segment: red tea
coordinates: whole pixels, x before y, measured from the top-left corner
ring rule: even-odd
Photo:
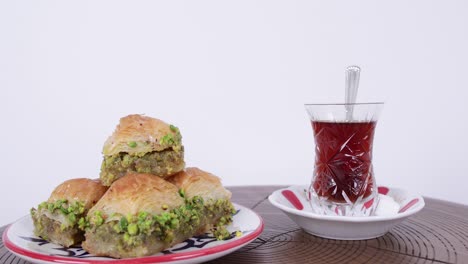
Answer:
[[[372,157],[372,145],[376,123],[375,121],[363,122],[333,122],[311,121],[315,137],[316,153],[313,188],[319,197],[323,197],[335,202],[355,202],[361,196],[364,198],[372,194],[374,186],[373,180]]]

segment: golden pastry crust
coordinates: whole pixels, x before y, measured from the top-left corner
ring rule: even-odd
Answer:
[[[107,156],[117,154],[120,152],[131,153],[145,153],[155,151],[161,151],[168,148],[176,148],[181,145],[179,130],[175,127],[168,124],[161,120],[154,118],[136,114],[135,114],[122,117],[119,124],[114,132],[106,141],[103,148],[103,154]]]
[[[190,167],[166,179],[178,187],[178,188],[183,190],[187,198],[191,198],[195,196],[200,196],[206,201],[211,199],[215,200],[219,199],[223,199],[230,200],[231,196],[231,192],[225,189],[222,185],[220,178],[210,173],[195,167]]]
[[[59,200],[68,200],[68,202],[72,202],[76,201],[79,202],[84,203],[85,210],[90,209],[93,205],[97,203],[104,194],[107,191],[108,187],[102,185],[99,179],[75,178],[77,179],[71,179],[64,182],[57,186],[51,194],[47,202],[55,202]]]
[[[163,205],[166,205],[168,209],[176,208],[184,204],[183,198],[179,195],[177,187],[159,177],[149,174],[130,173],[114,182],[106,193],[93,208],[89,211],[88,216],[93,215],[95,211],[99,211],[106,215],[111,215],[115,213],[123,215],[135,215],[141,212],[146,212],[155,215],[164,212]]]

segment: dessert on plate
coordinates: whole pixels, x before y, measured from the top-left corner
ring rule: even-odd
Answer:
[[[158,119],[141,115],[130,115],[123,117],[112,135],[106,140],[103,150],[104,158],[101,165],[100,180],[76,179],[66,181],[55,189],[48,201],[41,203],[37,209],[31,209],[35,234],[51,242],[65,246],[80,245],[91,254],[116,258],[132,258],[153,255],[193,236],[211,232],[217,240],[221,240],[238,234],[228,232],[226,226],[231,223],[235,210],[231,200],[231,193],[222,186],[220,178],[210,173],[194,167],[185,169],[184,150],[179,129]]]

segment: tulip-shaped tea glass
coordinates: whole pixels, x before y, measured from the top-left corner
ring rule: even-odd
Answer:
[[[315,163],[313,177],[307,194],[313,209],[317,214],[352,216],[367,216],[372,215],[378,203],[378,193],[372,165],[372,148],[375,128],[383,103],[356,103],[348,104],[305,104],[311,122],[315,141]]]

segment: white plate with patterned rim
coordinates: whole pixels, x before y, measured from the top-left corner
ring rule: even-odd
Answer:
[[[306,196],[306,192],[308,185],[292,186],[274,191],[269,197],[270,203],[280,209],[305,231],[316,236],[332,239],[347,240],[360,240],[376,238],[385,234],[398,224],[408,217],[420,211],[425,205],[423,197],[398,188],[378,187],[379,197],[379,203],[376,209],[375,215],[364,217],[359,217],[331,215],[322,215],[314,213],[312,208]]]
[[[207,234],[193,237],[166,250],[158,254],[146,257],[121,259],[116,259],[104,257],[97,257],[88,253],[80,247],[65,248],[56,244],[50,243],[38,237],[33,234],[33,225],[30,215],[26,216],[18,220],[9,226],[3,234],[3,242],[9,251],[26,260],[36,263],[63,263],[74,264],[97,263],[127,264],[134,263],[199,263],[215,259],[230,253],[246,245],[251,242],[260,235],[264,228],[264,224],[262,218],[252,210],[238,204],[234,204],[237,211],[233,217],[233,222],[227,227],[231,234],[230,238],[220,241],[216,240],[211,234]],[[236,231],[242,232],[242,236],[235,236]]]

